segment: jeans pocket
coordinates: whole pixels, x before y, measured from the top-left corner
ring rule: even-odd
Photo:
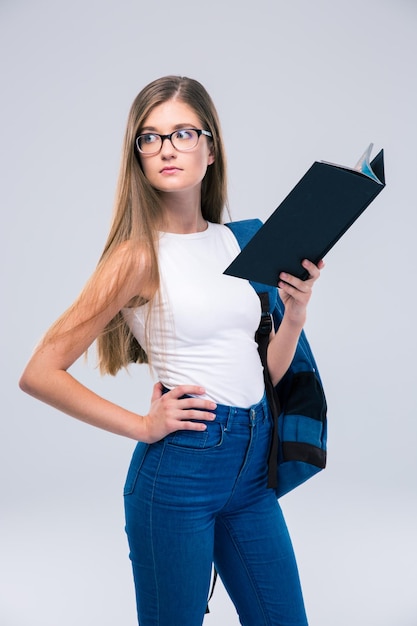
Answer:
[[[149,446],[150,445],[142,442],[138,442],[134,451],[125,482],[123,494],[126,496],[132,494],[135,488],[138,476]]]
[[[192,451],[207,450],[221,446],[223,439],[223,425],[215,422],[208,422],[206,431],[184,430],[177,430],[166,438],[166,442],[168,446],[176,447]]]

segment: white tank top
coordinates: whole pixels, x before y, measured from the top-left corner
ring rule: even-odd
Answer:
[[[209,223],[206,231],[189,234],[161,233],[159,245],[160,295],[155,297],[152,302],[140,307],[123,309],[123,314],[134,335],[147,352],[158,380],[170,389],[180,384],[202,385],[206,390],[206,396],[218,403],[247,408],[256,403],[262,398],[264,390],[263,371],[254,337],[260,321],[261,309],[259,298],[248,281],[222,274],[225,269],[241,250],[231,230],[224,225]],[[149,323],[148,344],[145,335],[145,323]]]

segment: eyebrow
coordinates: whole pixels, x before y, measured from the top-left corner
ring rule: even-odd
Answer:
[[[173,132],[175,132],[175,130],[191,128],[196,128],[196,124],[186,123],[181,123],[173,126]],[[154,132],[158,134],[156,128],[152,126],[145,126],[139,131],[140,133],[149,132]]]

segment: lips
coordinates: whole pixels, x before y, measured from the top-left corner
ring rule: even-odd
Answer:
[[[162,174],[170,174],[181,171],[180,168],[174,167],[165,167],[159,172]]]

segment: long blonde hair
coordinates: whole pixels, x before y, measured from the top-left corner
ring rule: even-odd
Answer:
[[[120,169],[115,199],[112,223],[104,249],[93,277],[101,270],[116,249],[124,242],[129,242],[132,251],[138,248],[138,243],[148,251],[149,263],[149,283],[152,287],[152,292],[157,293],[159,286],[159,276],[157,250],[157,226],[161,213],[158,193],[146,179],[135,151],[135,140],[148,116],[155,107],[174,98],[183,102],[191,107],[199,118],[203,128],[211,132],[214,161],[208,168],[202,183],[201,194],[201,208],[204,219],[216,223],[221,223],[223,211],[227,202],[226,173],[226,160],[218,115],[212,100],[203,86],[197,80],[178,76],[167,76],[158,79],[145,86],[135,99],[129,113],[123,145]],[[144,349],[133,336],[120,311],[107,325],[97,339],[98,362],[101,373],[116,374],[118,370],[132,362],[147,362],[147,357]],[[108,301],[116,295],[123,278],[121,272],[108,294]],[[138,300],[137,304],[143,304],[144,300]]]

